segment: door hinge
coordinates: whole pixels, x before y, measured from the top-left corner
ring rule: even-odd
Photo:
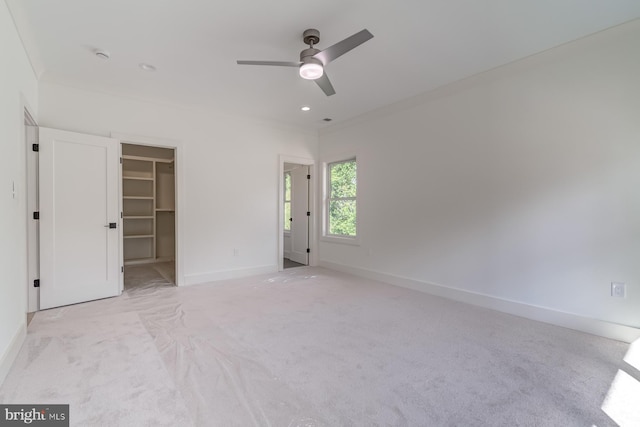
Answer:
[[[32,143],[32,151],[37,152],[39,152],[39,145],[38,143],[34,143],[33,145]]]
[[[121,266],[121,273],[125,272],[124,271],[124,266]]]
[[[123,160],[121,156],[120,158],[120,164],[124,163],[123,162]]]
[[[40,286],[40,281],[39,279],[35,279],[33,282],[33,286],[36,288],[39,288]]]
[[[309,217],[311,215],[310,211],[307,211],[307,216]]]
[[[307,248],[306,251],[308,253],[310,253],[310,248]]]
[[[33,219],[35,220],[39,220],[40,218],[39,212],[33,212]]]
[[[307,179],[310,179],[311,177],[311,175],[309,174],[307,174]]]

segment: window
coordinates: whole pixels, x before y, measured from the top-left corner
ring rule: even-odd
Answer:
[[[325,215],[325,236],[334,237],[356,238],[357,230],[356,199],[357,191],[356,158],[353,159],[330,163],[327,164],[327,179]]]
[[[284,231],[287,232],[291,230],[291,172],[285,172],[284,175]]]

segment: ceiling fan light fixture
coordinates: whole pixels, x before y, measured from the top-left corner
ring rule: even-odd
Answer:
[[[315,80],[323,76],[323,66],[319,64],[311,62],[308,62],[301,65],[299,69],[299,73],[302,78],[309,80]]]

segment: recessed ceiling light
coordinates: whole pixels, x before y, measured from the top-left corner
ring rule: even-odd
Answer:
[[[94,52],[97,57],[101,59],[106,60],[110,59],[110,54],[108,51],[102,50],[97,50]]]
[[[302,108],[301,106],[301,110],[305,112],[309,111],[312,109],[308,106],[303,106]]]
[[[143,70],[151,72],[156,71],[156,67],[150,64],[145,63],[141,63],[140,62],[139,67]]]

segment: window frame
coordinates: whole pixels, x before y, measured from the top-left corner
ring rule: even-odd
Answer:
[[[360,240],[359,217],[360,216],[358,198],[360,184],[357,178],[360,172],[360,167],[358,163],[356,155],[350,155],[333,158],[322,163],[323,167],[323,210],[322,233],[321,240],[328,242],[339,243],[351,245],[360,245]],[[330,203],[336,200],[355,200],[356,213],[355,222],[356,232],[355,236],[330,234],[329,232],[330,228],[329,223],[330,219],[329,210]],[[355,197],[349,197],[331,198],[331,166],[337,164],[351,162],[353,161],[356,165],[356,193]]]

